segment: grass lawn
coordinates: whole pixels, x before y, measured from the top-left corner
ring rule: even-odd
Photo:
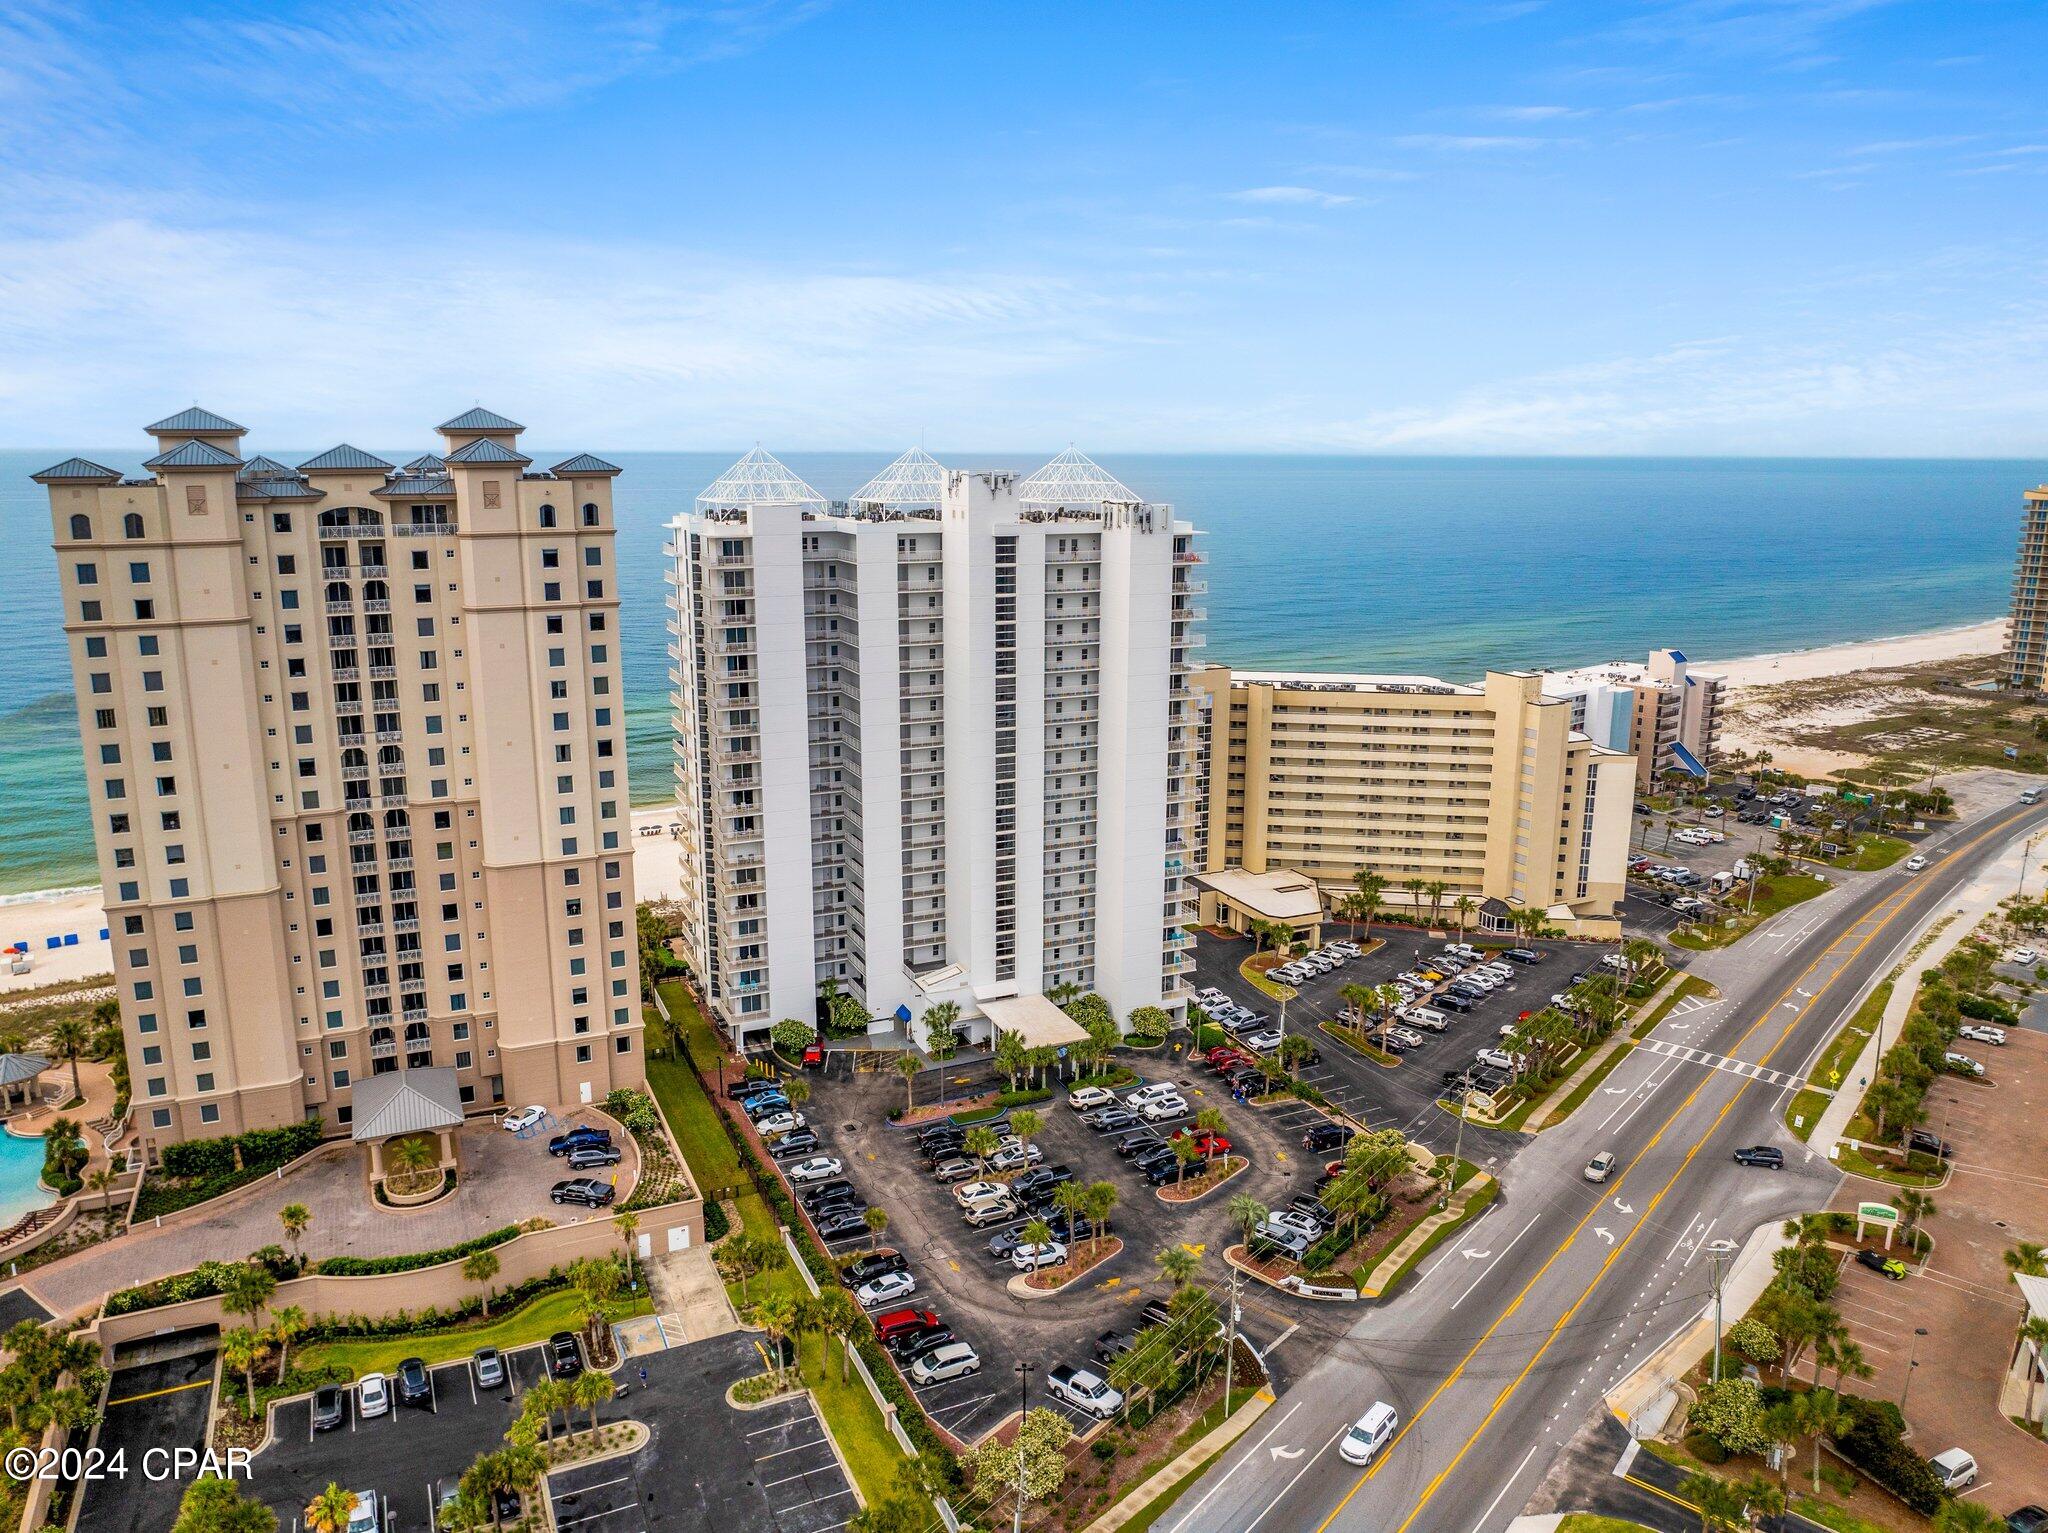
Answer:
[[[1785,1121],[1800,1140],[1807,1141],[1824,1108],[1874,1031],[1893,993],[1893,980],[1887,979],[1875,988],[1844,1027],[1837,1032],[1816,1060],[1810,1078],[1816,1085],[1799,1090],[1788,1104]]]
[[[1688,974],[1656,1008],[1632,1029],[1631,1037],[1638,1041],[1648,1036],[1671,1012],[1679,1001],[1690,996],[1706,997],[1715,994],[1715,987],[1702,978]]]
[[[1566,1516],[1559,1526],[1558,1533],[1652,1533],[1644,1525],[1619,1519],[1591,1514],[1576,1513]]]
[[[1733,925],[1716,925],[1674,935],[1669,939],[1673,946],[1699,951],[1728,946],[1773,915],[1819,895],[1832,886],[1816,875],[1794,872],[1758,880],[1753,907],[1732,917]]]
[[[430,1366],[467,1357],[485,1345],[505,1350],[543,1341],[554,1332],[580,1328],[580,1296],[572,1289],[540,1296],[511,1313],[453,1329],[400,1336],[309,1343],[293,1349],[291,1360],[297,1368],[313,1369],[325,1364],[339,1364],[358,1376],[367,1371],[392,1372],[403,1359],[418,1356]],[[616,1302],[606,1311],[613,1321],[651,1312],[651,1299],[644,1292],[636,1298]]]
[[[1827,860],[1830,866],[1855,871],[1877,871],[1891,866],[1907,854],[1911,844],[1899,838],[1873,833],[1866,833],[1858,837],[1854,846],[1849,851]]]
[[[1259,953],[1245,960],[1240,966],[1241,977],[1270,998],[1277,1001],[1295,999],[1299,993],[1296,989],[1269,978],[1264,971],[1266,966],[1276,966],[1281,961],[1277,955],[1270,953]]]
[[[1919,1173],[1904,1171],[1871,1160],[1852,1145],[1843,1142],[1837,1150],[1837,1164],[1842,1171],[1902,1187],[1923,1188],[1938,1185],[1943,1179],[1942,1172]]]
[[[735,1205],[742,1227],[750,1234],[779,1242],[779,1226],[773,1211],[747,1175],[719,1119],[718,1111],[687,1061],[652,1055],[647,1062],[649,1085],[660,1103],[699,1185],[708,1192],[724,1190]],[[826,1423],[870,1505],[880,1504],[892,1492],[896,1470],[904,1457],[857,1373],[841,1383],[838,1357],[828,1355],[829,1339],[813,1335],[801,1341],[801,1358],[807,1382],[817,1395]],[[680,984],[670,982],[660,987],[679,1036],[687,1040],[699,1059],[709,1059],[720,1045]],[[794,1299],[809,1296],[793,1262],[751,1277],[745,1288],[749,1300],[780,1292]],[[736,1307],[742,1302],[739,1284],[726,1285]],[[541,1336],[559,1326],[541,1327]]]
[[[1170,1486],[1142,1510],[1122,1525],[1122,1533],[1146,1533],[1175,1503],[1191,1487],[1224,1455],[1225,1448],[1204,1459],[1179,1480]]]
[[[1358,1036],[1349,1029],[1340,1027],[1326,1020],[1317,1024],[1320,1030],[1345,1046],[1378,1064],[1390,1067],[1398,1066],[1401,1062],[1400,1056],[1394,1055],[1370,1043],[1361,1041]]]

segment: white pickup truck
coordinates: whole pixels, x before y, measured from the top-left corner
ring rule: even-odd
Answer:
[[[1123,1396],[1099,1376],[1084,1369],[1078,1369],[1062,1364],[1052,1368],[1048,1375],[1048,1388],[1052,1394],[1081,1410],[1104,1420],[1114,1416],[1123,1404]]]

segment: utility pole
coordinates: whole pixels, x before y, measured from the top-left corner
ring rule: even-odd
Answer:
[[[1451,1165],[1447,1168],[1439,1208],[1440,1212],[1447,1208],[1458,1165],[1462,1158],[1462,1133],[1466,1120],[1468,1101],[1468,1088],[1460,1088],[1458,1097],[1457,1128],[1454,1139],[1454,1150]]]
[[[1920,1340],[1929,1334],[1927,1327],[1917,1327],[1914,1333],[1914,1338],[1909,1355],[1909,1368],[1901,1389],[1899,1400],[1899,1409],[1902,1416],[1914,1374],[1917,1370],[1917,1349]]]
[[[1722,1309],[1721,1257],[1718,1253],[1710,1256],[1710,1271],[1714,1311],[1714,1346],[1712,1362],[1712,1382],[1718,1384],[1721,1380],[1723,1318]]]
[[[1026,1360],[1016,1363],[1016,1371],[1019,1377],[1020,1401],[1018,1436],[1016,1499],[1012,1533],[1022,1533],[1025,1498],[1025,1459],[1022,1433],[1025,1417],[1028,1411],[1028,1379],[1035,1366]]]
[[[1240,1269],[1232,1265],[1228,1305],[1226,1356],[1226,1380],[1222,1403],[1222,1419],[1227,1420],[1230,1410],[1230,1401],[1234,1376],[1234,1348],[1239,1307],[1239,1285],[1241,1278]]]

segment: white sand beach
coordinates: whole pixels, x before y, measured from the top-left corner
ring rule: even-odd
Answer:
[[[1697,670],[1724,675],[1731,689],[1837,676],[1868,670],[1894,668],[2002,652],[2007,619],[2001,618],[1985,622],[1888,638],[1761,655],[1727,661],[1698,661]]]

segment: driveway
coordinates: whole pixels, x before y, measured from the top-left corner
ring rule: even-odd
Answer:
[[[568,1174],[562,1162],[547,1154],[545,1137],[517,1138],[487,1118],[470,1119],[458,1137],[461,1174],[455,1192],[417,1210],[396,1210],[376,1203],[368,1190],[363,1151],[345,1142],[334,1144],[283,1178],[268,1178],[218,1200],[206,1211],[143,1226],[28,1273],[20,1286],[47,1310],[60,1315],[94,1307],[109,1292],[194,1266],[202,1260],[236,1257],[283,1239],[279,1210],[289,1203],[303,1203],[313,1216],[302,1243],[308,1256],[374,1255],[437,1249],[539,1214],[567,1223],[569,1212],[550,1203],[547,1188]],[[628,1198],[637,1179],[637,1150],[627,1137],[619,1175],[620,1202]],[[610,1122],[586,1109],[566,1116],[564,1124]]]
[[[198,1449],[204,1442],[213,1399],[216,1353],[210,1346],[179,1356],[117,1369],[110,1377],[104,1414],[94,1443],[111,1463],[118,1454],[127,1467],[122,1477],[85,1481],[75,1527],[79,1533],[161,1533],[176,1521],[180,1502],[188,1482],[149,1472],[143,1456],[151,1450]]]
[[[1979,1461],[1981,1491],[1971,1494],[2002,1513],[2027,1502],[2048,1504],[2048,1450],[2009,1422],[1999,1408],[2000,1389],[2023,1315],[2022,1301],[2003,1264],[2003,1253],[2022,1240],[2048,1244],[2048,1239],[2048,1073],[2048,1035],[2009,1028],[2007,1045],[1974,1048],[1987,1067],[1989,1085],[1940,1076],[1928,1091],[1926,1126],[1951,1141],[1955,1157],[1949,1181],[1934,1192],[1938,1211],[1922,1222],[1935,1244],[1927,1263],[1900,1284],[1853,1264],[1846,1265],[1837,1303],[1876,1372],[1858,1391],[1905,1401],[1915,1448],[1930,1456],[1952,1446],[1965,1446]],[[1891,1201],[1892,1188],[1851,1176],[1830,1206],[1848,1210],[1864,1199]]]

